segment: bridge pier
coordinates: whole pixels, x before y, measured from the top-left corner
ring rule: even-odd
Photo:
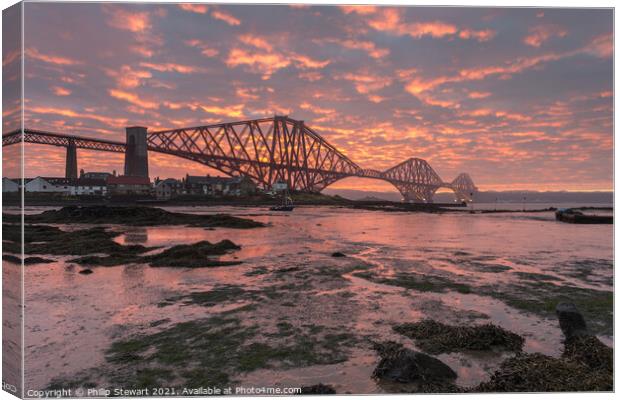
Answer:
[[[125,155],[124,176],[130,176],[149,177],[148,164],[147,137],[147,128],[138,126],[126,127],[126,148]]]
[[[70,140],[68,145],[66,149],[66,163],[65,178],[70,179],[74,179],[74,180],[78,178],[77,150],[76,143],[72,140]]]

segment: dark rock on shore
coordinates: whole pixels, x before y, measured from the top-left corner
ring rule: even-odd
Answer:
[[[344,253],[340,252],[335,252],[330,256],[337,258],[347,257],[346,256]]]
[[[171,212],[159,208],[151,207],[123,206],[67,206],[57,210],[49,210],[39,214],[25,216],[26,223],[62,223],[66,224],[77,223],[100,224],[118,224],[134,226],[181,225],[204,227],[223,227],[244,229],[266,226],[259,222],[248,219],[235,217],[225,214],[203,215],[187,214]],[[19,222],[15,217],[9,214],[2,215],[6,222]]]
[[[69,231],[64,231],[54,226],[40,225],[24,225],[24,253],[30,254],[77,255],[85,255],[97,253],[139,254],[151,249],[138,245],[123,246],[112,239],[121,234],[102,227],[96,227],[88,229]],[[22,249],[21,242],[21,226],[14,224],[3,224],[4,241],[3,245],[6,252],[21,253]]]
[[[189,268],[210,267],[232,265],[236,265],[241,263],[241,261],[223,261],[212,257],[226,254],[228,252],[240,249],[240,247],[229,240],[224,240],[213,244],[207,241],[202,241],[192,244],[174,246],[157,254],[146,256],[141,256],[137,254],[127,253],[113,253],[107,256],[98,256],[90,255],[71,260],[70,261],[81,265],[100,266],[111,266],[122,265],[132,263],[146,263],[153,267],[180,267]]]
[[[306,395],[317,395],[336,394],[335,389],[331,386],[320,383],[315,385],[309,386],[305,386],[301,387],[301,393],[299,394]]]
[[[52,259],[48,259],[40,257],[27,257],[23,260],[25,265],[44,264],[49,263],[53,263],[56,261]]]
[[[93,273],[94,272],[90,269],[84,269],[79,271],[79,274],[88,275]]]
[[[561,329],[566,338],[572,338],[576,336],[589,335],[585,320],[573,303],[561,303],[556,306],[556,314],[558,318]]]
[[[406,348],[394,342],[389,342],[385,344],[380,344],[375,346],[381,357],[379,363],[373,372],[373,378],[381,380],[403,383],[441,381],[448,381],[456,379],[457,375],[455,371],[437,358]]]
[[[3,254],[2,257],[3,260],[14,264],[21,264],[21,258],[13,255],[7,254]]]
[[[553,392],[558,391],[562,392],[579,391],[600,391],[613,390],[613,381],[611,375],[597,370],[593,370],[578,363],[562,358],[555,358],[538,353],[532,354],[520,354],[505,361],[500,365],[499,370],[494,373],[488,382],[484,382],[477,386],[468,390],[470,392]]]
[[[423,350],[431,354],[438,354],[466,350],[491,350],[499,348],[509,351],[521,352],[525,340],[519,335],[492,324],[488,324],[473,326],[452,326],[428,319],[419,322],[397,325],[393,329],[397,332],[415,340],[417,345]]]
[[[613,391],[613,350],[604,344],[596,337],[588,333],[586,324],[584,319],[574,304],[562,303],[557,306],[557,313],[562,330],[565,335],[565,348],[561,358],[555,358],[537,353],[531,354],[519,354],[503,362],[498,370],[492,375],[490,380],[468,390],[472,392],[528,392]]]
[[[203,241],[188,245],[177,245],[165,250],[161,253],[145,257],[143,259],[153,267],[184,267],[191,268],[217,266],[234,265],[239,264],[239,261],[224,261],[208,258],[214,255],[222,255],[234,250],[238,250],[242,248],[229,240],[224,240],[213,244],[207,241]]]

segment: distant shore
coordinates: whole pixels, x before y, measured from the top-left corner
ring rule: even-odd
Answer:
[[[71,205],[82,206],[123,206],[134,205],[158,207],[185,206],[219,207],[223,206],[244,207],[269,207],[280,203],[280,198],[262,194],[252,196],[211,198],[188,196],[165,200],[152,199],[148,198],[136,199],[127,198],[105,199],[99,197],[85,198],[63,198],[52,195],[40,195],[26,196],[25,201],[25,206],[42,206],[59,207]],[[525,212],[521,209],[502,209],[499,203],[497,209],[476,209],[472,210],[469,205],[452,203],[433,203],[429,204],[396,202],[385,200],[352,200],[336,195],[297,193],[291,193],[295,206],[332,206],[373,211],[394,212],[419,212],[442,213],[451,212],[484,214],[493,213],[508,213]],[[3,194],[3,202],[5,206],[18,206],[22,203],[19,196]],[[612,211],[613,207],[603,204],[599,206],[572,207],[581,210],[597,210]],[[557,207],[543,207],[524,210],[530,213],[556,211]]]

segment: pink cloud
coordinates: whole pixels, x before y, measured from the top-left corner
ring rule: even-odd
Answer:
[[[568,33],[566,30],[559,26],[555,25],[538,25],[528,29],[528,34],[523,40],[524,43],[530,46],[539,47],[549,40],[555,37],[561,38],[566,36]]]
[[[233,26],[237,26],[241,24],[240,20],[229,13],[223,11],[218,9],[219,10],[214,10],[211,12],[211,16],[216,19],[219,20],[223,21],[229,25]]]
[[[185,11],[190,12],[201,14],[206,14],[208,10],[208,6],[205,4],[184,3],[179,5],[180,8]]]
[[[118,29],[131,31],[132,32],[143,32],[149,30],[151,27],[151,22],[150,15],[147,11],[135,12],[131,12],[117,6],[109,4],[103,6],[105,11],[110,16],[107,20],[108,24],[113,27]]]
[[[26,57],[27,57],[48,63],[63,66],[76,65],[81,64],[81,62],[73,59],[61,56],[56,55],[44,54],[40,52],[35,48],[29,48],[25,50]]]

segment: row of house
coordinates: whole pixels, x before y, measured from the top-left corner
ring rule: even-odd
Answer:
[[[187,176],[181,180],[170,178],[162,180],[156,178],[152,185],[148,177],[118,176],[114,174],[94,172],[86,173],[82,172],[79,178],[75,180],[65,178],[47,177],[40,177],[24,179],[24,188],[26,193],[37,193],[58,194],[68,196],[93,196],[97,197],[116,196],[156,197],[160,199],[169,199],[185,195],[205,197],[242,196],[250,195],[256,193],[256,185],[247,177],[235,177]],[[4,177],[2,183],[3,193],[19,192],[21,179],[11,179]]]
[[[168,199],[185,195],[194,196],[219,197],[226,197],[230,196],[235,197],[252,195],[256,193],[257,188],[253,181],[247,176],[230,177],[204,176],[193,176],[188,175],[181,180],[170,178],[162,180],[156,179],[154,185],[156,197],[159,199]]]

